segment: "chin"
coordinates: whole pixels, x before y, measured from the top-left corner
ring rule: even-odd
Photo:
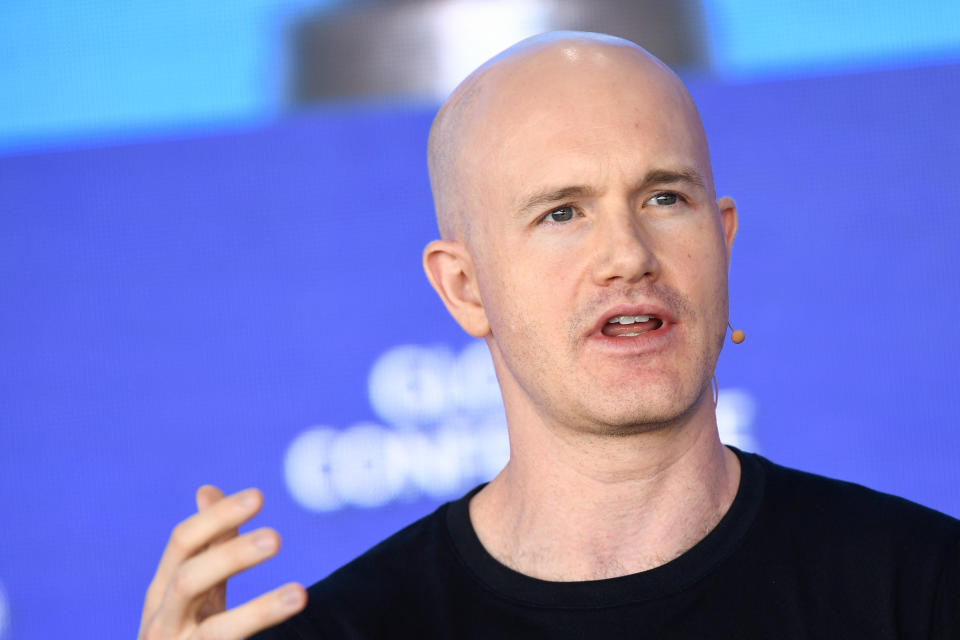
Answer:
[[[669,429],[682,423],[684,417],[690,412],[683,410],[651,410],[646,408],[642,411],[638,411],[628,415],[606,416],[604,422],[598,432],[604,434],[614,436],[627,436]]]
[[[696,388],[693,384],[686,388],[679,388],[673,385],[649,385],[638,391],[633,391],[628,394],[613,394],[607,397],[601,405],[594,404],[591,410],[587,410],[587,415],[592,414],[594,427],[597,433],[625,436],[665,429],[681,424],[696,411],[703,397],[704,387]],[[705,389],[709,390],[709,380]]]

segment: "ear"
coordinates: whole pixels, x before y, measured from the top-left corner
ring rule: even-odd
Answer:
[[[474,337],[482,338],[490,334],[490,329],[477,284],[475,267],[471,256],[462,243],[440,240],[434,240],[427,245],[423,253],[423,265],[428,279],[453,317],[467,333]]]
[[[732,198],[725,196],[717,199],[717,205],[719,210],[726,248],[728,263],[729,263],[732,247],[738,228],[738,218],[736,204]]]

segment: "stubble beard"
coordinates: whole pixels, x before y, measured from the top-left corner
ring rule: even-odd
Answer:
[[[545,334],[548,330],[536,323],[517,318],[511,324],[511,333],[520,338],[514,340],[517,360],[506,363],[514,378],[545,422],[587,435],[622,438],[671,428],[686,422],[711,392],[711,380],[723,337],[716,343],[704,332],[695,331],[701,318],[691,301],[669,287],[658,283],[643,288],[604,294],[588,301],[571,318],[565,357],[555,355],[547,360],[551,350],[529,337]],[[587,333],[601,311],[624,299],[654,300],[671,312],[683,328],[685,362],[660,373],[659,378],[638,388],[639,381],[633,379],[628,386],[614,373],[599,371],[591,374],[578,356],[585,351]],[[569,380],[559,380],[550,372],[570,372]],[[531,368],[522,366],[520,360],[540,364]]]

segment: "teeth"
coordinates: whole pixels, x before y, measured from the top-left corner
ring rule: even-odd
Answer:
[[[650,320],[651,316],[645,315],[640,315],[636,316],[617,316],[610,319],[607,323],[614,324],[618,323],[624,325],[646,322]]]
[[[641,334],[639,333],[624,333],[626,334],[621,334],[616,337],[633,337],[638,336]]]

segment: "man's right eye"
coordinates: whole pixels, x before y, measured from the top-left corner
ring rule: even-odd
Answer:
[[[545,220],[553,222],[566,222],[570,220],[574,217],[575,212],[573,206],[564,206],[553,210],[546,215]]]

